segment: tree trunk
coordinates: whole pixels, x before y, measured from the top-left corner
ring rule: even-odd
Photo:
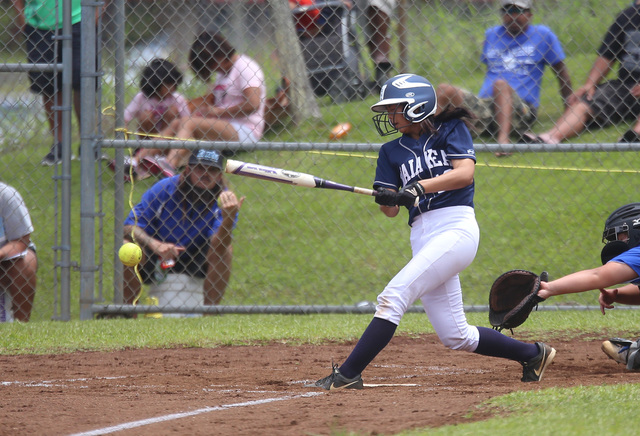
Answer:
[[[321,113],[310,84],[298,37],[295,29],[291,11],[287,0],[269,0],[271,8],[276,48],[280,65],[283,75],[291,81],[290,89],[291,111],[294,124],[310,118],[321,118]]]

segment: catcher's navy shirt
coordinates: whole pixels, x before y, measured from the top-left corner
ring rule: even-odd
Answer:
[[[417,140],[405,135],[386,143],[381,147],[378,158],[375,180],[373,185],[375,189],[379,187],[397,190],[415,181],[433,178],[453,169],[451,161],[457,159],[469,159],[476,160],[472,139],[468,129],[462,120],[455,119],[440,123],[435,123],[435,133],[425,133]],[[414,218],[425,211],[454,206],[466,206],[473,207],[474,181],[470,185],[457,190],[428,193],[420,197],[419,206],[409,208],[409,226],[413,222]]]

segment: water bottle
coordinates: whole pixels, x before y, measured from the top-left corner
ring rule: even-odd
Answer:
[[[176,261],[173,259],[168,259],[164,260],[158,259],[155,265],[154,277],[154,281],[158,284],[162,283],[166,278],[169,269],[175,265]]]

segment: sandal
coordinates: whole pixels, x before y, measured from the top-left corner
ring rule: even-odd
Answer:
[[[541,137],[536,134],[532,132],[526,132],[522,134],[522,139],[524,143],[531,144],[545,144],[545,142]]]
[[[622,137],[618,139],[618,143],[640,143],[640,133],[638,133],[632,130],[628,130],[628,131],[624,133]]]

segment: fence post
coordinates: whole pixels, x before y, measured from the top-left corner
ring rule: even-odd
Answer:
[[[94,147],[96,140],[96,119],[95,115],[96,105],[96,3],[86,3],[82,2],[82,18],[81,23],[82,31],[81,88],[81,116],[80,125],[81,147],[81,208],[80,231],[81,235],[80,296],[80,320],[87,320],[93,318],[91,307],[94,300],[95,276],[95,187],[95,162]]]
[[[120,128],[126,127],[124,124],[125,90],[125,0],[114,0],[114,24],[115,30],[114,34],[115,46],[114,52],[115,76],[115,124],[116,130],[115,135],[116,139],[125,139],[124,133]],[[122,242],[123,238],[124,206],[124,179],[117,176],[115,180],[114,197],[114,249],[118,248]],[[123,304],[123,266],[118,260],[114,250],[110,257],[113,261],[114,269],[113,275],[114,285],[114,303]],[[115,150],[115,174],[120,175],[124,173],[124,150],[120,148]]]

